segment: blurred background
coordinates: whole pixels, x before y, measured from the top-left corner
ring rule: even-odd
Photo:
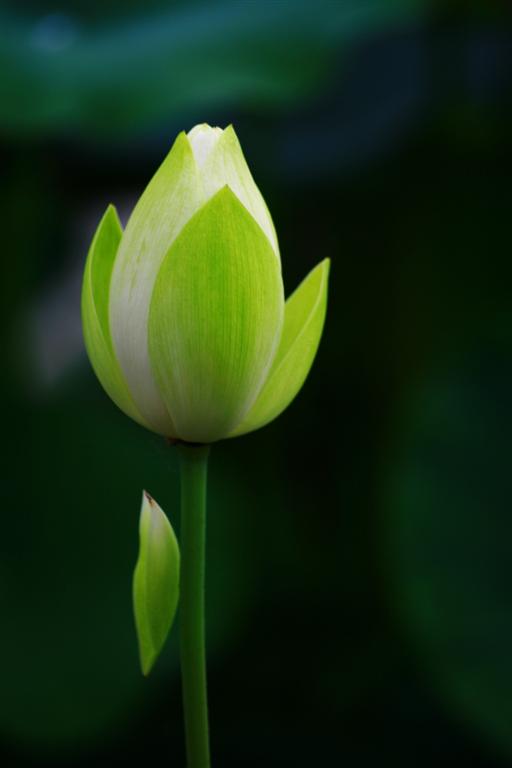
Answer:
[[[149,489],[179,529],[179,481],[175,451],[122,415],[102,392],[83,351],[79,307],[81,276],[89,240],[108,202],[116,203],[123,222],[179,131],[200,122],[234,126],[277,226],[288,293],[322,257],[333,260],[327,325],[315,365],[298,399],[277,421],[260,432],[215,446],[211,459],[207,599],[212,748],[217,767],[262,766],[431,766],[454,764],[499,768],[512,765],[512,405],[512,229],[511,225],[512,17],[509,1],[436,3],[425,0],[302,0],[191,2],[116,0],[27,1],[0,5],[0,183],[3,437],[0,561],[0,756],[3,766],[109,766],[132,757],[147,765],[185,766],[176,631],[148,681],[140,675],[131,608],[131,576],[136,557],[141,490]]]

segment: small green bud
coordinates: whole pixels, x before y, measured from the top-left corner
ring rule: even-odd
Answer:
[[[139,554],[133,577],[133,602],[142,671],[146,676],[150,671],[163,646],[173,622],[178,602],[180,557],[178,544],[171,524],[157,503],[144,490],[140,517],[139,534],[140,539]]]
[[[181,133],[136,205],[123,234],[113,206],[107,210],[92,241],[86,265],[82,293],[82,315],[86,347],[95,372],[109,395],[124,412],[146,427],[165,436],[189,442],[208,443],[258,429],[284,411],[300,389],[315,358],[325,319],[329,260],[320,263],[285,304],[278,241],[269,212],[247,166],[233,127],[223,130],[200,124],[187,133]]]

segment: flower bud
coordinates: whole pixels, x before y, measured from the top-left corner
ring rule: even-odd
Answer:
[[[165,642],[173,622],[178,603],[179,591],[180,554],[177,540],[169,520],[154,499],[144,490],[142,501],[139,528],[139,553],[133,579],[133,605],[138,639],[141,667],[145,676],[149,673]]]
[[[248,168],[234,130],[198,125],[187,134],[181,133],[135,207],[123,234],[115,209],[109,206],[94,236],[86,263],[82,295],[82,312],[85,344],[93,367],[107,393],[126,414],[153,431],[182,441],[207,443],[257,429],[278,416],[297,394],[312,364],[321,337],[326,307],[328,259],[317,266],[285,304],[278,244],[270,214]]]

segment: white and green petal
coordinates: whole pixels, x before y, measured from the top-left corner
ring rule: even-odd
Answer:
[[[121,410],[143,426],[148,426],[136,405],[130,392],[115,354],[110,333],[108,311],[109,289],[112,271],[122,234],[122,229],[114,206],[109,206],[98,226],[90,247],[86,263],[82,287],[81,306],[84,340],[90,361],[97,376],[106,392]]]
[[[267,237],[232,190],[225,186],[206,203],[185,226],[165,257],[154,287],[149,315],[149,351],[153,373],[180,438],[190,442],[212,442],[227,436],[244,417],[261,389],[279,344],[282,327],[284,306],[283,289],[279,263]]]
[[[254,181],[245,159],[239,141],[231,124],[223,131],[205,126],[198,126],[189,133],[189,139],[199,159],[200,172],[204,187],[206,200],[210,198],[224,186],[228,185],[259,225],[268,238],[277,257],[279,260],[279,251],[277,238],[273,222],[263,197]]]
[[[180,556],[178,544],[170,522],[158,504],[148,493],[144,492],[140,516],[139,533],[139,553],[133,580],[133,602],[142,671],[146,676],[150,671],[163,646],[173,622],[179,598],[179,582]]]
[[[186,135],[182,132],[177,138],[170,152],[137,203],[129,220],[120,245],[113,271],[110,292],[110,320],[113,343],[126,380],[143,416],[152,429],[168,436],[176,436],[175,427],[154,380],[149,359],[148,346],[148,313],[155,280],[163,260],[171,245],[186,223],[204,201],[204,194],[193,153]]]
[[[329,261],[327,258],[314,268],[286,302],[283,330],[279,347],[267,378],[255,402],[241,423],[233,431],[229,437],[238,436],[258,429],[276,418],[293,400],[301,388],[313,363],[321,337],[326,313]]]

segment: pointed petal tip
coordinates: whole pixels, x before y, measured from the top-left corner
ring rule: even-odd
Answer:
[[[182,145],[192,151],[192,147],[189,140],[189,137],[185,130],[181,130],[177,135],[172,144],[169,150],[160,167],[162,167],[166,162],[175,148],[179,148],[181,144]]]
[[[328,257],[326,257],[315,266],[307,276],[303,279],[306,279],[313,273],[320,270],[324,271],[329,272],[331,263],[331,259]]]
[[[322,295],[326,288],[326,283],[329,277],[331,264],[331,258],[325,258],[314,267],[310,271],[299,285],[295,292],[309,281],[319,280],[319,285],[318,300],[322,300]],[[293,297],[293,292],[287,299],[287,301]]]
[[[313,271],[318,270],[322,272],[322,282],[327,282],[330,274],[331,264],[331,258],[326,258],[321,261]]]
[[[152,505],[155,504],[154,498],[151,495],[148,491],[144,489],[143,492],[143,500],[145,500],[150,504]]]
[[[156,658],[153,654],[152,658],[140,659],[141,669],[143,676],[147,678],[153,668]]]
[[[115,204],[109,203],[99,223],[104,226],[110,221],[114,224],[120,229],[122,234],[122,226]]]
[[[226,183],[212,195],[205,205],[220,206],[225,202],[229,205],[235,205],[244,212],[251,216],[244,205],[240,200],[231,186],[227,183]]]
[[[112,223],[120,230],[120,235],[122,235],[122,226],[115,206],[113,203],[109,203],[100,218],[90,245],[89,252],[94,251],[94,248],[99,239],[105,237],[107,232],[112,231],[108,229],[108,225]],[[118,248],[119,242],[116,242],[113,247]]]
[[[233,188],[229,183],[225,183],[219,190],[211,199],[219,197],[224,197],[228,198],[232,202],[236,202],[236,204],[249,213],[246,207],[243,203],[239,198]]]

